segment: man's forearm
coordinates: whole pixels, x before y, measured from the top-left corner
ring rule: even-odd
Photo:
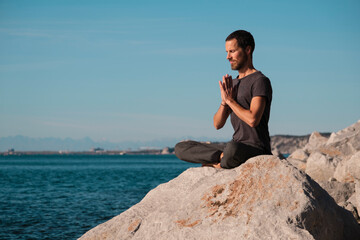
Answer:
[[[218,110],[215,114],[213,120],[215,129],[221,129],[225,124],[230,112],[229,108],[226,104],[222,103],[221,104]]]

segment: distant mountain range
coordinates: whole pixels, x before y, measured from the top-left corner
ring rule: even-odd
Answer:
[[[107,141],[95,141],[88,137],[80,139],[65,138],[65,139],[51,137],[43,138],[34,138],[18,135],[19,136],[0,137],[0,152],[4,152],[12,148],[16,151],[84,151],[99,147],[106,150],[123,150],[154,149],[152,148],[160,149],[166,147],[172,147],[178,142],[184,139],[195,139],[190,137],[161,139],[157,140],[147,141],[126,141],[115,143]],[[203,139],[202,137],[201,141],[209,141],[209,139]]]
[[[107,141],[95,141],[88,137],[80,139],[65,138],[65,139],[49,137],[47,138],[34,138],[18,135],[19,136],[4,137],[0,137],[0,152],[5,152],[12,148],[16,151],[87,151],[93,148],[101,148],[105,150],[136,150],[159,149],[166,147],[174,147],[176,143],[182,140],[187,139],[206,141],[226,142],[226,139],[213,139],[203,138],[199,139],[191,137],[171,138],[148,141],[126,141],[115,143]],[[276,135],[271,137],[271,144],[273,149],[277,149],[282,153],[290,153],[299,148],[303,147],[308,141],[309,135],[298,136],[286,135]],[[329,137],[331,133],[322,133],[322,136]]]

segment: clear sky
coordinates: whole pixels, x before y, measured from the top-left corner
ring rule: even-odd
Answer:
[[[31,137],[69,137],[77,139],[88,136],[94,140],[105,140],[116,142],[127,140],[145,140],[188,137],[200,138],[230,139],[232,134],[230,121],[223,130],[215,130],[212,124],[212,118],[220,103],[218,82],[224,74],[229,73],[235,77],[237,73],[231,70],[224,51],[225,39],[233,30],[242,29],[250,31],[255,39],[254,66],[270,78],[273,88],[272,110],[269,125],[271,134],[306,134],[315,131],[334,132],[346,127],[360,119],[360,0],[296,1],[187,1],[67,1],[63,0],[27,1],[0,0],[0,137],[20,135]]]

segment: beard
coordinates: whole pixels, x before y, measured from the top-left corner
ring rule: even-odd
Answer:
[[[241,61],[235,62],[232,64],[231,65],[231,69],[234,70],[239,70],[243,68],[246,64],[248,60],[248,57],[245,53],[242,59],[239,60]]]

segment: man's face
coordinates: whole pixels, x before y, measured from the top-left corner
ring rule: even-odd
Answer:
[[[248,57],[244,50],[240,47],[239,47],[236,39],[232,39],[228,41],[226,41],[225,46],[227,54],[227,58],[229,61],[231,65],[232,70],[239,70],[244,67],[248,60]]]

